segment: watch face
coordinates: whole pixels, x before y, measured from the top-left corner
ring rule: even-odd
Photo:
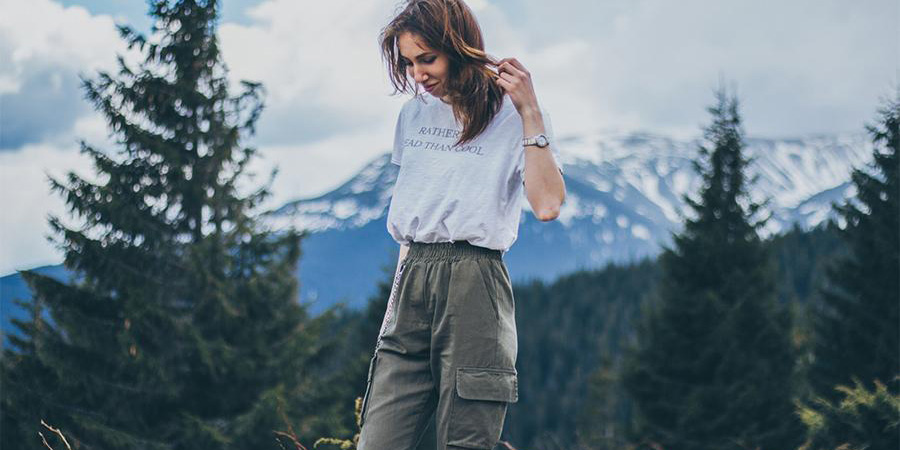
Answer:
[[[543,135],[539,135],[536,140],[536,144],[540,147],[546,147],[549,143],[548,139]]]

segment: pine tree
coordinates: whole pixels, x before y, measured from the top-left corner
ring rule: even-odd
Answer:
[[[831,449],[839,450],[850,449],[900,449],[900,421],[897,416],[900,412],[900,395],[891,394],[886,386],[876,379],[872,383],[874,387],[871,391],[858,380],[854,380],[855,387],[841,385],[834,389],[842,395],[839,401],[832,403],[817,396],[809,406],[801,403],[798,413],[807,427],[805,443],[797,450],[808,450]]]
[[[877,125],[866,125],[875,146],[871,170],[855,169],[852,174],[852,180],[857,192],[856,197],[834,207],[845,223],[839,233],[850,249],[850,254],[828,269],[827,273],[830,285],[823,290],[821,304],[814,312],[814,358],[809,371],[810,382],[816,394],[834,402],[841,397],[837,385],[854,386],[854,376],[869,389],[873,389],[875,379],[880,380],[896,396],[900,391],[900,353],[900,244],[900,135],[900,86],[894,100],[887,100],[879,112]]]
[[[151,41],[126,26],[119,26],[120,35],[146,55],[136,72],[120,55],[117,79],[101,71],[98,80],[81,79],[88,99],[104,114],[121,147],[117,155],[109,155],[81,141],[81,151],[91,157],[100,179],[94,183],[70,172],[66,183],[50,178],[52,189],[63,195],[70,211],[85,223],[71,229],[57,217],[49,216],[68,270],[84,275],[79,283],[64,283],[29,270],[20,272],[34,293],[31,323],[20,323],[24,338],[8,336],[15,349],[4,353],[2,373],[2,448],[37,448],[42,419],[61,430],[74,447],[97,449],[270,448],[276,444],[272,430],[288,428],[292,421],[325,415],[310,406],[318,395],[315,369],[329,349],[318,338],[330,315],[312,321],[297,300],[296,270],[303,235],[293,230],[277,232],[264,228],[252,213],[269,194],[268,185],[242,197],[238,184],[256,150],[239,146],[242,135],[254,132],[254,124],[263,107],[261,85],[244,80],[242,93],[234,98],[228,94],[227,69],[221,59],[215,31],[218,3],[214,0],[154,1],[149,6],[155,21]],[[304,422],[301,432],[333,433],[324,418]]]
[[[639,326],[637,347],[630,348],[623,373],[624,386],[634,400],[636,415],[634,442],[661,446],[667,450],[700,449],[779,449],[796,447],[801,426],[793,416],[791,400],[794,351],[789,337],[790,317],[776,302],[773,261],[757,232],[767,219],[757,219],[765,204],[751,201],[748,190],[753,180],[746,179],[749,160],[744,154],[743,131],[736,97],[730,98],[723,88],[716,91],[717,105],[708,108],[713,120],[703,133],[711,148],[700,144],[700,159],[694,163],[704,182],[698,201],[684,197],[696,217],[687,219],[683,231],[673,236],[674,248],[665,248],[660,257],[662,275],[654,307],[646,310],[645,321]]]

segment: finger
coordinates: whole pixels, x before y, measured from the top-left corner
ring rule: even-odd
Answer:
[[[524,65],[515,58],[508,58],[509,63],[523,72],[527,74],[529,74],[528,70],[524,67]]]
[[[504,73],[497,79],[502,80],[504,88],[508,90],[516,90],[519,85],[520,81],[514,76],[508,73]]]
[[[498,77],[499,78],[495,78],[495,82],[504,90],[504,92],[508,90],[509,89],[507,81],[503,79]]]
[[[523,71],[516,67],[509,61],[506,61],[502,67],[506,68],[506,70],[510,73],[523,77],[527,77],[529,73]]]
[[[511,85],[515,85],[518,81],[516,76],[511,74],[507,72],[503,72],[505,73],[500,74],[500,78],[501,78],[505,81]]]

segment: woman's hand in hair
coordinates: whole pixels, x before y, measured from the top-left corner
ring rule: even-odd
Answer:
[[[505,58],[498,61],[497,66],[499,76],[495,80],[510,97],[521,116],[528,114],[539,113],[539,107],[533,87],[530,73],[516,58]]]

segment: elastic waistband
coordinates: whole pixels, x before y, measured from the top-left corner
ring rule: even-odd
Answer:
[[[413,259],[448,259],[471,258],[488,258],[502,261],[502,251],[474,245],[466,241],[445,242],[433,243],[425,243],[413,241],[409,243],[409,249],[406,257]]]

